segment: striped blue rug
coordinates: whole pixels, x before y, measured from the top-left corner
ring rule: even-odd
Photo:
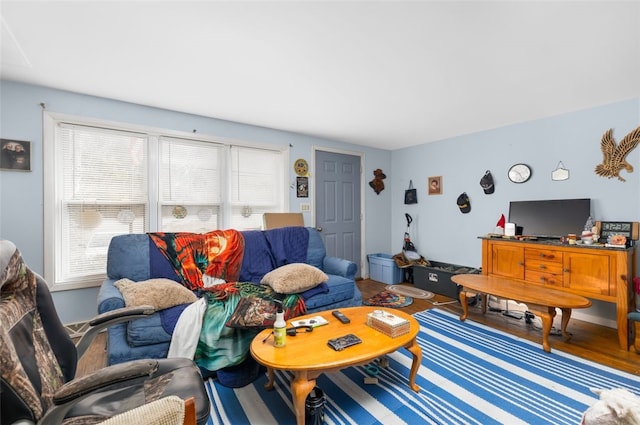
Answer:
[[[546,354],[539,343],[533,343],[469,320],[462,322],[453,314],[436,309],[414,314],[421,326],[418,341],[424,356],[415,382],[422,388],[418,394],[410,390],[407,381],[411,360],[411,354],[403,349],[388,356],[390,368],[380,370],[378,385],[364,385],[365,367],[352,367],[337,373],[323,374],[316,381],[327,397],[325,416],[326,424],[479,424],[483,425],[494,424],[579,424],[583,412],[598,399],[589,388],[626,388],[635,393],[640,394],[640,377],[596,364],[556,350]],[[212,405],[210,424],[295,424],[289,384],[292,374],[277,371],[274,391],[264,391],[265,375],[246,387],[235,389],[226,388],[211,380],[206,382]]]

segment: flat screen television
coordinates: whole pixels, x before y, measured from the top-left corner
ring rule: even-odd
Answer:
[[[542,238],[557,239],[570,233],[580,234],[591,214],[590,198],[577,199],[540,200],[522,201],[510,201],[508,222],[516,224],[517,234]]]

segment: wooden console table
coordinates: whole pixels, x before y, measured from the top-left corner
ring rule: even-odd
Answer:
[[[537,285],[579,295],[591,299],[599,300],[616,304],[616,317],[619,345],[624,350],[629,350],[630,330],[627,314],[635,309],[632,282],[635,273],[636,255],[636,248],[607,248],[601,245],[563,245],[556,241],[524,241],[509,239],[482,237],[482,271],[483,275],[502,277],[525,282],[530,285]]]
[[[468,317],[468,307],[466,296],[466,290],[483,293],[482,312],[486,312],[487,299],[486,294],[513,300],[527,304],[529,310],[538,313],[542,319],[543,326],[542,331],[542,348],[547,352],[551,351],[548,340],[557,308],[562,309],[562,321],[561,332],[566,341],[572,337],[566,330],[573,308],[588,308],[592,303],[585,297],[552,288],[546,288],[542,290],[538,287],[526,283],[522,281],[506,278],[475,274],[460,274],[452,276],[452,280],[463,287],[459,297],[463,309],[463,313],[460,318],[463,322]]]

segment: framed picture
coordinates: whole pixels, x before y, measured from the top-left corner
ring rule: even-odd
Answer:
[[[431,176],[433,177],[428,177],[428,194],[431,195],[437,195],[442,194],[442,176]]]
[[[0,139],[0,169],[18,171],[31,171],[31,142],[6,139]]]
[[[308,177],[297,177],[297,183],[296,181],[297,187],[297,197],[300,198],[308,198],[309,195],[308,190]]]

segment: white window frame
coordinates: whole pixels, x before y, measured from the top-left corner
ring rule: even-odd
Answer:
[[[58,254],[62,248],[61,238],[56,236],[57,227],[61,226],[60,207],[61,179],[56,178],[56,172],[61,166],[56,154],[56,128],[61,122],[82,126],[92,126],[116,130],[144,133],[148,136],[148,204],[146,221],[149,227],[146,231],[158,231],[162,204],[159,199],[159,139],[163,136],[188,140],[226,145],[221,173],[224,181],[230,181],[231,169],[227,163],[231,156],[231,146],[236,146],[281,152],[282,158],[282,170],[279,206],[280,211],[289,211],[289,191],[287,167],[290,149],[287,143],[280,146],[261,144],[203,135],[102,120],[45,111],[43,113],[44,201],[44,276],[52,291],[59,291],[100,286],[106,276],[106,268],[105,273],[61,281],[56,281],[56,268],[60,258]],[[222,216],[220,228],[225,229],[229,226],[233,204],[229,197],[230,186],[222,184],[221,189],[221,206],[219,212]]]

